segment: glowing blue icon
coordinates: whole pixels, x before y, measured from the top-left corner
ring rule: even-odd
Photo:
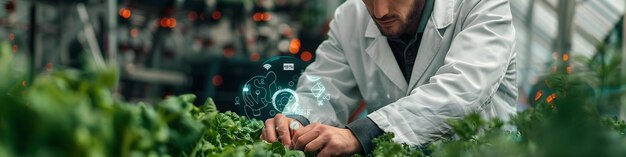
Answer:
[[[330,100],[330,95],[328,94],[326,94],[326,90],[324,86],[320,81],[319,83],[320,78],[319,77],[311,76],[307,76],[307,79],[316,83],[312,86],[310,90],[313,95],[317,100],[317,105],[320,106],[324,105],[324,101],[326,101]]]
[[[245,85],[243,89],[243,92],[248,92],[249,90],[249,85]]]
[[[320,98],[325,91],[325,87],[319,82],[317,82],[311,89],[311,91],[314,95],[316,98]]]
[[[264,71],[260,69],[260,73],[247,80],[242,87],[243,88],[239,96],[235,98],[235,106],[241,109],[241,114],[245,114],[249,118],[264,118],[268,116],[274,116],[279,113],[284,112],[305,115],[309,114],[311,109],[299,109],[298,97],[294,91],[298,84],[298,81],[305,68],[304,63],[300,60],[296,58],[284,56],[280,57],[274,57],[260,64],[262,68],[267,69]]]
[[[310,81],[316,81],[320,80],[320,77],[308,75],[306,75],[306,78]]]
[[[249,117],[257,117],[261,115],[261,110],[267,106],[271,104],[271,100],[272,93],[277,90],[276,79],[276,74],[270,70],[265,76],[261,75],[255,76],[246,82],[243,88],[242,97],[244,108],[245,114]]]
[[[284,63],[283,66],[283,70],[294,70],[295,68],[294,63]]]
[[[272,97],[272,104],[277,111],[290,112],[295,112],[295,111],[298,107],[298,96],[297,96],[295,91],[290,89],[281,89],[274,93]]]

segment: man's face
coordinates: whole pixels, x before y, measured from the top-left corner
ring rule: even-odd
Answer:
[[[382,34],[387,37],[396,38],[408,31],[409,24],[414,21],[417,16],[420,12],[417,8],[416,2],[417,0],[363,0],[369,12]]]

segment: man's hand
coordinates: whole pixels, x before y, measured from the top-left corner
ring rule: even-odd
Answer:
[[[277,114],[274,118],[270,118],[265,121],[265,126],[261,135],[261,139],[271,143],[276,142],[277,142],[279,139],[282,144],[286,146],[290,146],[292,142],[291,143],[292,138],[291,136],[293,132],[289,127],[290,123],[294,121],[298,123],[300,129],[302,126],[298,121],[287,117],[281,114]]]
[[[296,131],[293,138],[293,144],[291,149],[297,149],[302,150],[303,148],[305,152],[319,152],[317,155],[321,157],[332,156],[342,156],[351,155],[360,152],[361,148],[360,144],[356,138],[349,129],[344,129],[318,123],[314,123],[307,126]]]

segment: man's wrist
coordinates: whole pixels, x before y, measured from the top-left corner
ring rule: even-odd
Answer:
[[[350,129],[346,128],[342,130],[345,130],[347,135],[352,137],[351,140],[347,140],[349,141],[349,146],[352,146],[349,148],[345,150],[348,150],[350,154],[357,154],[355,153],[363,154],[363,149],[359,141],[354,133]]]
[[[290,115],[286,115],[286,117],[297,120],[302,126],[306,126],[310,124],[310,121],[305,117],[301,115],[291,114]]]
[[[385,132],[377,126],[370,118],[363,118],[358,120],[357,120],[347,125],[346,128],[349,129],[356,138],[360,145],[361,154],[364,155],[368,154],[372,151],[374,147],[372,142],[371,142],[374,138],[379,136],[383,134]]]

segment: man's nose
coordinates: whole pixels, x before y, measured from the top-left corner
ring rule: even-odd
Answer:
[[[388,8],[389,2],[388,0],[374,0],[374,10],[373,8],[374,16],[375,18],[379,19],[383,17],[388,14],[389,10]]]

